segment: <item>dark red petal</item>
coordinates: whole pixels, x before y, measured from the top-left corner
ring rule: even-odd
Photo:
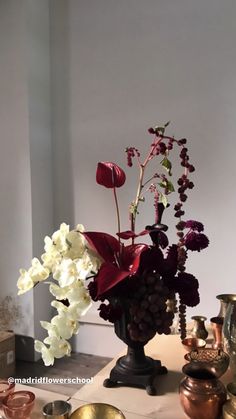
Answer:
[[[91,246],[106,262],[115,263],[116,261],[116,255],[119,253],[120,249],[120,245],[118,240],[114,237],[106,233],[100,232],[84,232],[83,234]]]
[[[129,230],[123,232],[117,233],[117,236],[124,240],[127,240],[131,238],[137,238],[137,237],[145,235],[150,233],[150,231],[148,230],[144,230],[139,233],[140,234],[135,234],[133,231]]]
[[[97,299],[101,296],[106,292],[111,289],[116,285],[129,276],[130,272],[128,271],[119,269],[118,267],[110,263],[104,263],[99,270],[99,271],[96,277],[97,289]]]
[[[148,247],[147,245],[143,244],[132,244],[134,245],[127,246],[123,248],[122,257],[122,267],[127,270],[132,274],[136,273],[139,267],[140,261],[140,257],[143,251],[147,249]]]
[[[114,163],[110,162],[99,162],[97,166],[96,179],[97,183],[108,188],[120,187],[125,183],[126,177],[125,172],[119,166]]]

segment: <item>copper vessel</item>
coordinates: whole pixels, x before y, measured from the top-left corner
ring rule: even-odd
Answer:
[[[223,317],[218,316],[210,319],[211,323],[212,333],[213,331],[214,342],[212,346],[215,349],[223,349],[223,336],[222,332],[223,324]]]
[[[185,374],[185,378],[181,381],[179,389],[180,397],[180,401],[184,411],[187,416],[192,419],[216,419],[220,417],[222,413],[222,407],[226,400],[226,391],[224,386],[219,379],[218,379],[210,372],[202,368],[197,368],[190,363],[183,366],[183,373]]]
[[[204,340],[207,338],[208,334],[208,332],[205,327],[205,323],[204,322],[208,319],[204,316],[192,316],[191,319],[194,320],[194,324],[193,328],[191,332],[192,337],[197,338],[203,339]]]
[[[232,419],[236,418],[236,383],[232,382],[227,385],[227,392],[229,396],[229,400],[224,404],[223,409],[223,419]]]

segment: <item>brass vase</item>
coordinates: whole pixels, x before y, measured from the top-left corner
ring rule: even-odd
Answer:
[[[204,323],[207,319],[206,317],[202,316],[192,316],[191,319],[195,321],[194,322],[193,328],[191,332],[192,337],[201,339],[206,340],[207,336],[208,336],[208,332],[205,327],[205,323]]]
[[[180,397],[180,401],[184,411],[187,416],[192,419],[218,419],[222,413],[222,407],[226,400],[226,391],[224,386],[221,381],[208,371],[202,368],[196,367],[194,364],[190,363],[183,366],[183,373],[185,374],[185,378],[181,381],[179,389]]]
[[[216,297],[220,302],[220,309],[219,313],[217,317],[223,317],[224,319],[227,310],[228,304],[236,295],[234,294],[221,294],[216,296]]]
[[[230,357],[230,368],[233,375],[233,381],[235,381],[236,379],[236,295],[232,294],[230,298],[228,304],[227,309],[224,320],[223,329],[223,343],[225,352],[227,352]]]
[[[236,418],[236,383],[235,383],[231,382],[233,383],[228,384],[226,388],[227,388],[227,392],[229,397],[229,400],[224,404],[223,409],[223,419],[232,419]]]

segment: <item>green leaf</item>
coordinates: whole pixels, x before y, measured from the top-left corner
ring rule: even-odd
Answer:
[[[165,158],[161,161],[161,164],[167,171],[170,176],[172,176],[172,172],[171,171],[172,167],[172,163],[170,161],[167,157],[163,157]]]
[[[164,135],[165,131],[165,127],[160,126],[156,126],[155,129],[156,133],[159,133],[160,135]]]
[[[163,204],[165,208],[166,208],[168,204],[168,200],[166,195],[161,192],[159,192],[159,202]]]
[[[166,188],[167,184],[167,182],[165,181],[161,181],[163,182],[158,183],[159,186],[163,188]]]
[[[159,186],[165,189],[167,189],[167,193],[170,193],[175,191],[174,187],[171,181],[167,180],[163,180],[163,181],[159,183]]]
[[[167,188],[169,193],[172,192],[176,191],[175,190],[172,182],[168,180],[167,181]]]
[[[165,123],[164,126],[165,128],[168,127],[171,121],[169,121]]]

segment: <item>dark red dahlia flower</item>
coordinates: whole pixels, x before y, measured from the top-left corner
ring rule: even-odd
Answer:
[[[177,277],[175,281],[175,291],[179,293],[179,295],[181,303],[186,305],[192,307],[196,306],[199,302],[200,300],[198,290],[199,284],[197,279],[191,274],[184,272],[180,272]]]
[[[195,231],[201,232],[204,231],[204,227],[202,223],[198,221],[193,220],[189,220],[185,222],[185,228],[189,228]]]
[[[188,250],[196,251],[200,251],[205,248],[208,247],[209,243],[209,239],[208,238],[205,234],[201,233],[198,233],[194,231],[192,231],[186,236],[185,241],[185,245]]]

